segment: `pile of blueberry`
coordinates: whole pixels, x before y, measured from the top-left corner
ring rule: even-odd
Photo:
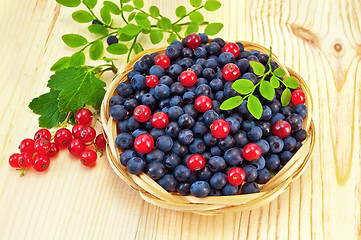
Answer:
[[[176,191],[181,195],[192,195],[198,197],[259,193],[259,184],[264,184],[286,164],[300,147],[307,136],[306,131],[302,129],[303,119],[307,113],[304,93],[300,90],[292,91],[292,103],[285,107],[280,104],[281,85],[276,91],[274,99],[270,101],[258,96],[263,106],[263,113],[259,120],[255,119],[248,110],[245,101],[238,107],[232,110],[223,111],[219,108],[223,101],[238,94],[232,88],[233,81],[239,78],[250,79],[255,85],[259,80],[250,65],[250,61],[257,61],[265,65],[267,71],[268,55],[255,51],[245,51],[242,42],[226,43],[222,38],[215,38],[210,44],[206,34],[189,34],[183,41],[173,41],[167,48],[165,54],[144,55],[127,75],[128,82],[122,82],[116,87],[116,94],[109,101],[111,117],[117,121],[118,136],[115,141],[116,146],[124,151],[120,157],[120,161],[131,174],[145,173],[170,193]],[[277,62],[270,61],[271,68],[278,68]]]

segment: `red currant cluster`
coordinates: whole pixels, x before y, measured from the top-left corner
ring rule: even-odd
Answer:
[[[75,117],[77,124],[73,126],[72,131],[71,131],[66,128],[61,128],[57,130],[53,136],[48,129],[41,129],[36,132],[33,139],[27,138],[22,140],[19,147],[21,153],[15,153],[10,156],[9,161],[10,166],[14,168],[19,168],[23,171],[22,175],[24,174],[25,170],[31,167],[37,171],[41,172],[47,170],[50,164],[50,159],[56,156],[60,149],[68,148],[69,152],[79,157],[83,165],[87,166],[91,166],[95,164],[97,157],[96,150],[100,150],[104,149],[106,145],[106,141],[103,134],[96,136],[96,132],[94,128],[90,126],[93,118],[93,114],[90,110],[83,108],[76,112]],[[94,149],[90,149],[92,145]]]

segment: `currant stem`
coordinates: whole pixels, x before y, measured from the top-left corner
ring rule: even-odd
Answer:
[[[123,2],[124,1],[120,0],[121,12],[121,16],[125,23],[128,24],[128,21],[125,19],[123,9],[122,11],[123,6]]]
[[[127,57],[127,62],[129,62],[130,58],[130,56],[132,52],[138,36],[139,36],[139,32],[135,37],[129,50]]]
[[[26,173],[27,168],[20,168],[22,169],[17,169],[15,170],[22,171],[21,175],[19,176],[21,177],[25,176],[25,171]]]

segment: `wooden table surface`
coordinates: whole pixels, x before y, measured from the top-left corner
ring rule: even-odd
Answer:
[[[316,126],[317,140],[311,163],[300,179],[292,183],[288,190],[269,204],[254,210],[215,216],[202,216],[162,209],[146,203],[114,173],[105,157],[100,158],[95,168],[85,168],[65,150],[53,162],[46,173],[27,172],[25,177],[20,178],[18,172],[8,166],[8,156],[17,150],[18,143],[25,137],[32,137],[37,128],[37,117],[27,106],[31,99],[47,91],[46,82],[51,74],[50,67],[60,57],[72,54],[73,50],[62,43],[61,36],[66,33],[81,33],[89,35],[84,24],[75,23],[70,16],[74,10],[57,5],[55,0],[2,0],[0,6],[0,99],[0,239],[193,239],[361,239],[360,214],[361,193],[360,182],[360,112],[361,70],[360,66],[361,46],[361,2],[357,0],[317,0],[274,0],[222,1],[223,7],[217,12],[205,13],[206,20],[224,22],[225,28],[217,35],[231,41],[238,40],[252,41],[267,47],[271,45],[281,61],[301,74],[309,85],[314,99],[314,111],[313,118]],[[147,0],[145,5],[156,4],[166,16],[173,16],[174,8],[183,1]],[[120,69],[125,66],[125,56],[115,62]],[[144,36],[141,40],[146,48],[152,47]],[[109,82],[111,75],[106,75],[105,80]]]

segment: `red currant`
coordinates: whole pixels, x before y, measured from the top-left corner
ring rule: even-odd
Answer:
[[[80,155],[81,153],[85,148],[85,144],[79,139],[72,139],[68,147],[69,152],[73,154],[74,155]]]
[[[153,88],[157,86],[159,82],[158,77],[154,75],[149,75],[146,80],[146,85],[151,88]]]
[[[219,138],[223,138],[227,136],[230,130],[230,126],[229,126],[228,122],[223,119],[218,119],[214,121],[211,127],[211,132],[214,137]]]
[[[18,160],[20,155],[19,153],[16,153],[12,154],[9,158],[9,165],[14,168],[18,168],[20,167],[19,164]]]
[[[87,126],[83,128],[80,132],[80,138],[84,143],[88,143],[93,141],[94,140],[96,136],[96,132],[95,129],[89,126]]]
[[[154,141],[151,135],[147,134],[142,134],[135,138],[134,142],[134,146],[137,152],[144,154],[149,152],[153,149],[154,145]]]
[[[40,138],[35,141],[34,148],[37,153],[41,153],[46,154],[48,153],[51,147],[51,142],[47,139],[44,138]]]
[[[58,129],[54,136],[54,139],[55,143],[60,147],[58,148],[63,148],[67,147],[72,139],[72,135],[70,131],[69,130],[65,128]]]
[[[155,57],[155,65],[158,65],[164,69],[166,69],[170,64],[170,60],[168,56],[164,54],[160,54]]]
[[[186,46],[190,48],[194,49],[200,46],[201,44],[201,39],[197,34],[193,33],[191,34],[189,34],[185,39]]]
[[[50,158],[56,156],[59,152],[59,148],[57,144],[55,143],[51,143],[49,153],[48,151],[48,155]]]
[[[21,153],[18,158],[18,164],[20,168],[26,168],[31,166],[32,162],[33,155],[31,153],[25,152],[26,153]]]
[[[51,139],[51,134],[49,130],[45,129],[41,129],[37,131],[34,136],[34,140],[36,140],[40,138],[44,138],[50,141]]]
[[[199,96],[195,101],[194,106],[195,104],[195,109],[199,112],[205,112],[211,109],[212,107],[212,100],[207,96]]]
[[[83,109],[79,109],[75,114],[75,118],[77,122],[78,123],[86,125],[90,123],[91,123],[93,116],[92,112],[88,109],[82,108]]]
[[[245,172],[242,168],[238,167],[234,167],[230,169],[227,175],[228,180],[230,184],[238,186],[239,185],[243,183],[246,177],[246,173]]]
[[[140,122],[145,122],[149,119],[151,115],[151,111],[149,107],[145,105],[138,105],[134,110],[133,115],[136,120]]]
[[[95,139],[95,146],[100,149],[105,149],[106,145],[106,140],[104,136],[104,134],[99,134]]]
[[[193,171],[197,171],[203,169],[205,167],[205,163],[206,163],[205,159],[202,155],[198,154],[194,154],[190,156],[187,161],[187,166],[189,169]]]
[[[305,95],[303,91],[299,90],[295,90],[294,92],[293,90],[291,97],[292,103],[293,105],[304,104],[305,102]]]
[[[95,164],[97,159],[97,155],[95,151],[94,150],[86,149],[82,151],[80,155],[80,159],[83,165],[87,166],[91,166]]]
[[[34,143],[36,142],[32,139],[28,138],[24,139],[23,139],[20,144],[19,148],[21,153],[27,153],[34,154],[36,152],[34,148]]]
[[[239,56],[240,50],[239,46],[237,44],[233,43],[227,43],[223,48],[223,52],[229,52],[233,54],[236,59]]]
[[[272,125],[272,131],[274,135],[280,137],[280,138],[284,138],[288,136],[291,132],[291,126],[288,122],[283,120],[280,120],[276,122]]]
[[[197,81],[197,75],[191,70],[186,70],[181,73],[179,77],[180,82],[185,86],[189,87],[194,85]]]
[[[72,134],[74,138],[80,138],[80,131],[86,126],[82,124],[77,124],[73,126],[72,130]]]
[[[164,128],[168,125],[169,119],[167,114],[163,112],[155,112],[151,118],[151,122],[153,126],[153,127],[158,128]]]
[[[261,157],[262,152],[260,147],[257,144],[253,143],[248,143],[243,149],[243,156],[246,160],[250,161],[255,160]]]
[[[32,167],[37,171],[40,172],[46,171],[44,170],[48,169],[50,163],[50,159],[48,155],[39,153],[34,158]]]
[[[225,65],[222,70],[222,75],[224,79],[228,81],[232,81],[236,80],[239,76],[240,75],[240,71],[236,64],[231,63],[229,63]]]

